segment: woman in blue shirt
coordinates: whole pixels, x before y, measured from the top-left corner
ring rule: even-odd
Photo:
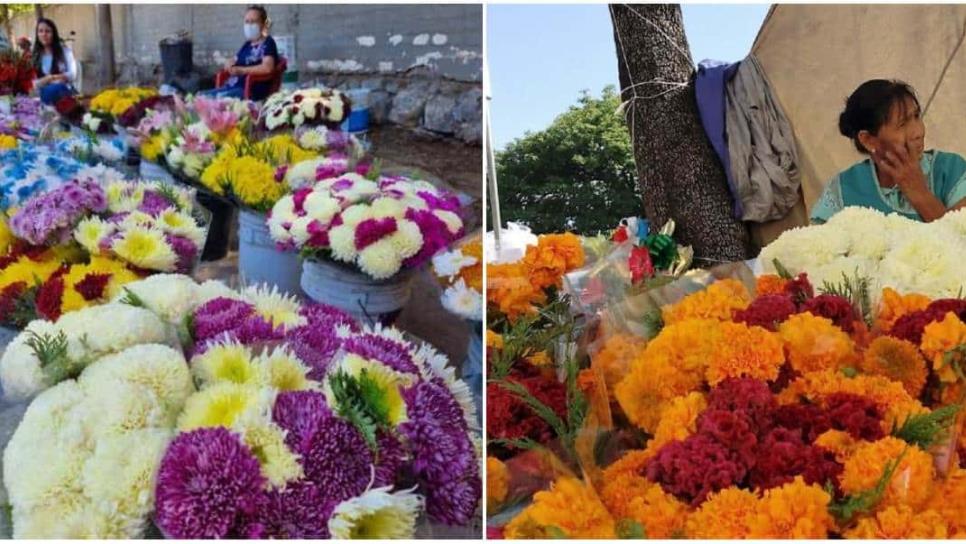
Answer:
[[[42,17],[37,23],[33,53],[33,64],[38,77],[34,84],[40,95],[42,101],[47,104],[53,104],[63,97],[76,94],[73,83],[77,75],[76,61],[70,48],[63,45],[57,28],[53,21]]]
[[[211,96],[243,98],[246,77],[253,75],[268,75],[273,73],[279,60],[276,41],[267,33],[271,23],[263,6],[251,6],[246,9],[243,30],[246,40],[234,59],[226,64],[225,68],[231,76],[223,87],[204,93]],[[270,82],[262,82],[252,85],[250,100],[262,100],[268,97],[270,87]]]

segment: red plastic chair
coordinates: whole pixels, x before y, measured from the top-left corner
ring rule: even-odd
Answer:
[[[283,57],[279,57],[274,70],[271,74],[263,75],[248,75],[245,82],[243,98],[249,101],[251,94],[252,86],[258,83],[269,82],[269,96],[280,89],[283,75],[287,69],[287,60]],[[215,81],[216,88],[222,88],[232,75],[226,70],[221,70],[216,74]]]

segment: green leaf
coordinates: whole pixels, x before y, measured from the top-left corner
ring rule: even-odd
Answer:
[[[34,331],[24,331],[28,338],[25,343],[39,360],[41,368],[51,385],[59,383],[67,379],[77,378],[85,366],[85,361],[72,361],[68,355],[68,341],[65,333],[60,331],[55,335],[51,333],[38,334]]]
[[[772,262],[775,267],[778,274],[782,279],[789,280],[793,279],[794,277],[780,261],[779,259],[775,258]]]
[[[544,527],[548,538],[553,539],[568,539],[570,538],[563,530],[556,526],[549,525]]]
[[[356,378],[341,370],[332,374],[329,379],[329,383],[336,408],[336,413],[345,419],[361,433],[371,451],[378,453],[377,434],[379,430],[389,431],[391,427],[388,402],[383,390],[374,379],[369,376],[364,368]]]
[[[124,287],[123,289],[126,294],[118,301],[123,304],[127,304],[132,306],[145,308],[147,307],[146,303],[141,298],[128,288]]]
[[[852,495],[848,495],[830,504],[828,510],[843,524],[850,522],[857,515],[871,512],[881,500],[898,467],[908,450],[904,450],[895,460],[886,464],[882,475],[874,487]],[[827,492],[832,483],[827,483]],[[834,487],[831,494],[834,498]]]
[[[908,416],[900,428],[894,424],[892,435],[920,448],[925,450],[948,438],[950,429],[962,405],[949,405],[935,410],[927,414],[919,414]]]
[[[515,439],[493,439],[489,440],[490,444],[506,448],[524,450],[528,451],[531,450],[543,449],[543,445],[529,438],[517,438]]]
[[[867,277],[859,276],[857,268],[854,275],[850,277],[844,273],[842,275],[843,279],[841,283],[832,283],[825,281],[819,289],[819,293],[839,296],[850,301],[857,315],[861,317],[868,326],[872,326],[874,319],[874,313],[871,300],[871,280]]]
[[[158,183],[156,191],[166,200],[179,212],[181,212],[183,208],[179,199],[179,195],[177,191],[173,186],[163,183]]]
[[[854,378],[858,375],[858,371],[854,368],[850,367],[845,367],[841,369],[842,374],[849,378]]]
[[[646,539],[647,537],[645,527],[635,520],[625,518],[618,522],[616,530],[618,538],[623,539]]]

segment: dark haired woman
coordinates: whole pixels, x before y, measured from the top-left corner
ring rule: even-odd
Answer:
[[[268,75],[273,73],[279,60],[276,42],[268,33],[270,22],[265,9],[260,6],[249,6],[245,13],[243,30],[246,40],[234,59],[226,64],[225,68],[232,76],[223,87],[204,93],[213,96],[242,98],[244,93],[245,77],[252,75]],[[267,98],[270,88],[270,82],[262,82],[252,85],[250,100],[261,100]]]
[[[34,87],[38,90],[42,101],[47,104],[53,104],[65,96],[75,94],[73,83],[76,77],[76,61],[70,48],[63,45],[57,28],[53,21],[42,17],[37,23],[33,52],[33,62],[35,70],[39,77],[34,83]]]
[[[829,183],[812,211],[812,223],[823,223],[843,208],[849,206],[869,207],[887,213],[898,213],[916,220],[928,222],[940,218],[948,211],[966,207],[966,160],[957,154],[924,148],[925,126],[921,117],[921,109],[914,90],[904,82],[886,80],[870,80],[859,86],[847,100],[845,110],[840,114],[839,127],[841,134],[853,140],[855,147],[869,158],[836,175]]]

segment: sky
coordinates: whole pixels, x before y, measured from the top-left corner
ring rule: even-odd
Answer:
[[[608,84],[618,86],[617,63],[612,28],[607,5],[509,5],[489,4],[487,8],[487,52],[490,80],[492,133],[495,149],[502,149],[507,143],[529,131],[537,131],[547,126],[577,100],[582,89],[597,94]],[[770,6],[766,4],[710,5],[689,4],[682,6],[685,29],[692,56],[696,63],[704,59],[738,61],[747,55]]]

